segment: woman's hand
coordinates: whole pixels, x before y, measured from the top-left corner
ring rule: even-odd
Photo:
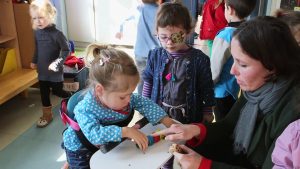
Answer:
[[[182,169],[198,169],[200,165],[202,160],[202,156],[197,153],[191,149],[183,145],[179,145],[182,149],[184,152],[184,154],[178,153],[179,152],[174,152],[173,154],[176,160],[177,161],[178,161]]]
[[[186,141],[191,139],[194,137],[199,135],[200,133],[200,129],[198,126],[190,124],[172,124],[170,127],[162,130],[153,134],[155,136],[159,135],[163,135],[166,136],[165,139],[170,141],[177,142]]]
[[[132,139],[138,146],[144,153],[148,147],[148,139],[146,135],[138,130],[138,129],[131,127],[123,127],[122,130],[122,135],[123,139],[125,137]]]

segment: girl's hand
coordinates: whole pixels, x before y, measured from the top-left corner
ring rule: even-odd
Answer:
[[[179,163],[182,169],[198,169],[200,165],[202,160],[202,156],[197,153],[191,149],[187,147],[184,145],[179,145],[180,147],[184,152],[184,154],[183,154],[176,152],[173,153],[174,156]]]
[[[129,127],[123,127],[122,130],[122,135],[123,139],[125,137],[132,139],[139,147],[144,153],[145,151],[148,147],[148,139],[146,135],[135,128]]]
[[[166,136],[165,139],[171,141],[175,142],[179,142],[189,140],[194,137],[199,135],[200,133],[200,129],[198,126],[190,124],[172,124],[170,127],[162,130],[153,134],[153,136],[161,135],[165,135]]]
[[[160,122],[166,126],[167,127],[169,127],[173,124],[179,124],[171,118],[167,116],[165,116]]]
[[[38,66],[34,63],[30,63],[30,68],[32,69],[36,69],[37,67]]]

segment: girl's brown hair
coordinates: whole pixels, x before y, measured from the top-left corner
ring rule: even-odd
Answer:
[[[190,33],[194,27],[194,24],[191,17],[189,12],[187,8],[182,5],[181,3],[167,2],[162,4],[161,4],[157,13],[156,18],[156,30],[158,30],[158,27],[164,28],[168,26],[175,27],[181,27],[186,30],[187,33]]]
[[[89,88],[93,88],[99,83],[107,90],[111,91],[116,90],[127,90],[130,82],[126,82],[124,81],[120,84],[115,83],[116,76],[123,75],[129,76],[133,76],[137,78],[137,83],[139,80],[139,75],[138,70],[132,58],[128,54],[123,51],[114,48],[110,46],[106,45],[91,44],[87,47],[86,52],[86,56],[85,60],[87,65],[90,69],[89,76]]]

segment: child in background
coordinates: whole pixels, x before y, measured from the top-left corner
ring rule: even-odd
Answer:
[[[296,169],[300,168],[300,120],[296,120],[287,126],[287,127],[279,137],[277,138],[275,146],[272,155],[272,161],[274,165],[273,169]]]
[[[168,117],[164,110],[150,100],[139,95],[132,93],[135,89],[139,81],[139,73],[134,63],[133,59],[124,52],[104,45],[91,44],[87,49],[87,53],[92,53],[93,55],[85,60],[92,61],[90,65],[89,80],[89,84],[82,100],[75,106],[74,111],[75,117],[83,133],[90,142],[95,145],[101,145],[110,142],[119,142],[123,138],[129,138],[134,140],[141,150],[146,151],[148,144],[147,136],[134,127],[126,127],[133,116],[134,110],[138,111],[144,116],[153,124],[161,122],[168,127],[173,123],[172,119]],[[75,131],[69,127],[63,134],[63,140],[68,162],[71,168],[76,168],[80,166],[82,168],[89,168],[89,161],[93,153],[84,147],[76,135]]]
[[[142,0],[142,4],[137,7],[139,14],[137,26],[137,34],[136,41],[134,47],[135,60],[140,74],[143,72],[146,66],[147,57],[150,50],[160,46],[158,41],[156,37],[154,36],[155,22],[155,17],[158,7],[158,0]],[[116,35],[117,38],[120,39],[123,37],[123,23],[120,27],[120,31]],[[143,81],[142,78],[140,82],[138,85],[138,94],[142,94]]]
[[[300,12],[298,11],[292,11],[279,9],[279,10],[276,11],[275,16],[284,22],[289,26],[291,31],[299,45],[300,47]]]
[[[71,93],[63,90],[63,66],[64,60],[69,53],[69,49],[68,42],[66,38],[61,31],[57,30],[55,26],[56,8],[47,0],[36,0],[31,3],[29,11],[32,21],[32,26],[35,31],[35,46],[36,44],[34,55],[30,67],[33,69],[37,69],[40,90],[43,109],[43,114],[37,122],[37,127],[45,127],[51,122],[53,118],[52,107],[50,97],[50,87],[52,90],[53,94],[63,98],[70,97]]]
[[[276,141],[275,147],[272,154],[272,161],[274,165],[273,169],[291,169],[300,168],[300,120],[296,120],[288,126],[278,138]],[[298,44],[300,47],[300,12],[298,11],[289,11],[280,9],[275,12],[275,16],[288,25]]]
[[[235,77],[230,74],[230,70],[233,64],[233,59],[230,50],[230,44],[234,30],[243,22],[244,22],[247,16],[249,16],[255,7],[256,3],[256,0],[225,0],[225,17],[229,25],[226,27],[217,34],[213,42],[211,61],[212,78],[215,84],[214,89],[216,101],[216,105],[214,111],[215,117],[217,121],[223,119],[227,114],[235,102],[238,96],[239,90],[240,89]]]
[[[224,1],[222,0],[208,0],[204,3],[203,7],[202,20],[200,27],[200,31],[199,36],[201,40],[206,40],[209,51],[209,55],[210,57],[211,53],[213,41],[217,33],[227,25],[227,21],[224,14]]]
[[[192,21],[188,9],[179,3],[170,3],[166,2],[161,5],[157,14],[156,29],[158,37],[161,43],[162,47],[151,50],[149,54],[146,68],[143,74],[144,85],[143,88],[143,96],[150,98],[161,106],[169,115],[171,117],[183,123],[192,123],[205,121],[212,122],[213,118],[212,111],[212,106],[214,105],[213,90],[213,83],[211,78],[211,74],[209,58],[203,52],[188,45],[185,42],[187,36],[193,29]]]

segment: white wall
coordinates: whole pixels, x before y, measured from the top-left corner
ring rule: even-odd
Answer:
[[[93,0],[65,0],[66,9],[66,13],[68,29],[68,36],[70,40],[78,41],[83,42],[94,42],[95,40],[95,34],[94,19],[93,4]]]
[[[133,45],[135,40],[136,28],[135,22],[129,22],[124,25],[124,38],[121,40],[116,39],[115,35],[119,30],[119,25],[128,17],[134,13],[134,9],[136,8],[137,0],[73,0],[65,0],[67,22],[68,28],[68,36],[70,40],[81,42],[95,42],[115,44],[120,44]]]

